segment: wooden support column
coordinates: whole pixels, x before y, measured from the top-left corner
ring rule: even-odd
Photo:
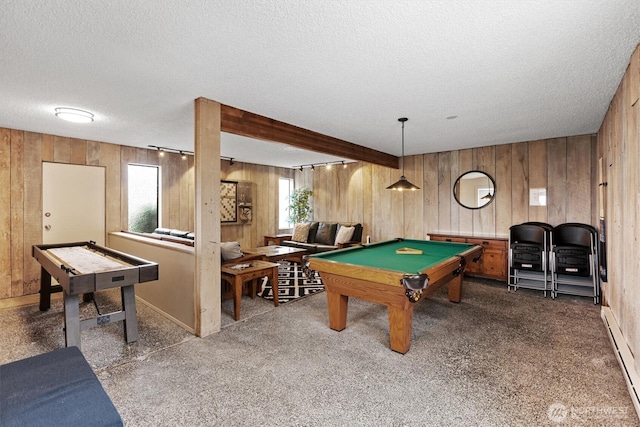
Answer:
[[[195,154],[194,158],[195,182],[195,291],[196,335],[203,337],[219,331],[221,327],[221,282],[219,249],[220,233],[220,139],[220,104],[205,98],[197,98],[195,102]]]

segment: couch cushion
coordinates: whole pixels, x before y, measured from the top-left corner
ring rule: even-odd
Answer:
[[[189,233],[189,231],[180,230],[176,229],[172,229],[169,234],[169,235],[177,237],[182,237],[182,238],[186,237]]]
[[[353,226],[354,228],[354,233],[351,239],[351,241],[355,241],[360,242],[362,241],[362,233],[363,231],[362,224],[357,222],[340,222],[338,227],[349,227]]]
[[[336,250],[339,248],[338,247],[333,245],[329,245],[317,244],[314,249],[314,253],[319,253],[329,251]]]
[[[314,242],[319,244],[328,245],[334,245],[335,241],[335,237],[337,228],[337,223],[328,223],[322,222],[319,223],[317,233],[316,231]]]
[[[315,221],[311,222],[308,239],[307,238],[307,243],[315,243],[315,237],[318,229],[319,223],[320,222]]]
[[[154,234],[158,234],[169,235],[171,231],[171,229],[165,228],[156,228],[153,232]]]
[[[355,230],[355,227],[351,226],[351,227],[340,226],[336,234],[335,242],[335,246],[336,245],[349,242],[352,238]]]
[[[308,237],[309,233],[310,224],[308,223],[300,223],[295,225],[293,235],[291,240],[293,241],[300,242],[307,242]]]
[[[241,257],[245,254],[241,251],[241,247],[239,242],[222,242],[220,245],[221,255],[223,261],[227,261]]]

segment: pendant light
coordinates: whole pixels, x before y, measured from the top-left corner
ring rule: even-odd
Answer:
[[[408,118],[404,117],[397,120],[402,123],[402,175],[398,181],[391,185],[386,188],[388,189],[400,191],[409,190],[416,190],[420,188],[418,187],[408,181],[404,175],[404,125]]]

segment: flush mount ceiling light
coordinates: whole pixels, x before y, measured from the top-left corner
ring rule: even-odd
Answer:
[[[93,122],[94,116],[92,113],[82,110],[70,108],[64,108],[60,107],[55,109],[55,115],[59,118],[68,121],[76,123],[88,123]]]
[[[409,190],[416,190],[420,188],[418,187],[408,181],[404,175],[404,125],[408,118],[401,118],[397,119],[402,123],[402,155],[401,159],[402,163],[402,174],[401,179],[386,188],[388,189],[400,191]]]

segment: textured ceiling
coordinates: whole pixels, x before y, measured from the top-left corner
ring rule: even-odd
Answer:
[[[348,1],[268,0],[119,0],[3,0],[0,9],[0,126],[142,147],[150,144],[193,150],[193,99],[203,97],[394,155],[401,155],[399,117],[406,115],[405,154],[415,154],[597,132],[633,51],[640,41],[640,0],[502,0],[417,1],[387,0]],[[287,166],[337,159],[329,156],[317,156],[271,144],[223,135],[222,154],[246,162]],[[53,108],[62,106],[89,110],[96,115],[95,123],[83,125],[66,123],[53,116]]]

